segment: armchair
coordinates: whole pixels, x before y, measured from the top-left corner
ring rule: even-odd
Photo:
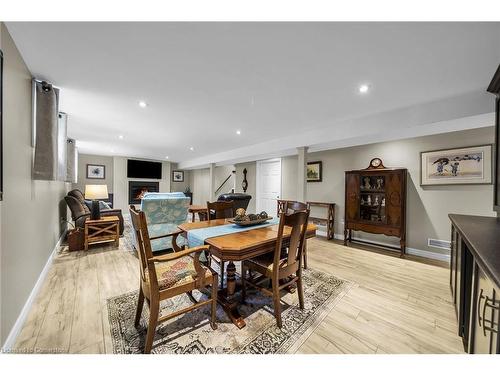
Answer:
[[[179,315],[209,304],[211,305],[211,315],[210,324],[212,329],[216,330],[216,311],[218,275],[214,271],[200,263],[200,254],[208,249],[208,246],[200,246],[160,256],[153,256],[150,240],[155,239],[149,236],[145,213],[138,211],[131,204],[130,213],[135,236],[137,240],[140,269],[140,288],[134,326],[139,326],[145,299],[149,306],[149,318],[144,353],[150,353],[153,344],[156,328],[158,324]],[[195,289],[202,289],[211,285],[211,293],[210,298],[202,302],[194,300],[194,304],[186,308],[176,311],[164,316],[159,317],[160,301],[185,293],[192,297],[191,291]],[[177,236],[181,231],[177,231],[156,237],[166,237]]]
[[[82,192],[78,189],[74,189],[67,194],[64,198],[71,212],[72,219],[75,223],[75,226],[83,229],[86,218],[90,217],[90,210],[85,203],[84,196]],[[121,209],[101,209],[101,216],[118,216],[120,221],[119,226],[120,235],[124,234],[123,233],[124,227],[124,223]]]
[[[188,212],[190,199],[182,193],[146,193],[141,202],[141,211],[143,211],[146,219],[148,231],[151,236],[151,246],[153,252],[170,249],[178,252],[187,242],[184,238],[175,234],[178,230],[178,225],[187,222]],[[170,233],[174,234],[171,236],[163,236]]]

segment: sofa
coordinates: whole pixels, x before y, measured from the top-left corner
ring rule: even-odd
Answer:
[[[218,197],[218,201],[233,201],[234,216],[235,215],[237,215],[235,213],[238,208],[242,208],[246,210],[252,197],[251,195],[243,193],[225,193],[227,194],[223,194]]]
[[[71,212],[72,219],[74,222],[76,227],[84,229],[85,218],[90,217],[90,208],[86,205],[83,193],[79,189],[74,189],[67,193],[68,194],[64,198]],[[101,208],[100,213],[101,211],[101,216],[118,216],[120,221],[119,225],[120,235],[124,234],[123,233],[124,227],[124,222],[122,213],[121,209],[114,209],[102,208],[106,205],[102,202],[100,202]]]
[[[190,198],[185,196],[183,192],[175,192],[171,193],[146,193],[141,201],[141,210],[145,214],[150,238],[174,232],[178,229],[178,225],[186,222],[188,217],[188,211],[190,202]],[[172,237],[166,237],[158,239],[151,240],[152,251],[154,252],[172,249]],[[188,243],[183,237],[179,236],[176,243],[181,248]]]

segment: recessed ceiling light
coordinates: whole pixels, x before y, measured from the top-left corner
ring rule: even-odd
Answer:
[[[113,153],[116,151],[112,148],[111,150],[110,148],[110,152]]]
[[[188,148],[192,151],[194,151],[194,147],[192,147]]]
[[[124,137],[123,135],[119,135],[118,137],[121,141],[122,139],[123,141]]]
[[[165,159],[169,159],[169,156],[165,156]]]
[[[236,133],[237,135],[241,135],[241,131],[239,130],[237,130]]]
[[[145,108],[147,107],[147,103],[144,101],[139,101],[139,103],[138,103],[141,108]]]
[[[368,92],[370,88],[367,84],[363,84],[359,86],[359,92],[363,94],[368,93]]]

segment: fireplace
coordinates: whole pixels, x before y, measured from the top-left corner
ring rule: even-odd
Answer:
[[[129,181],[129,204],[140,204],[144,193],[151,192],[159,192],[159,182],[143,181]]]

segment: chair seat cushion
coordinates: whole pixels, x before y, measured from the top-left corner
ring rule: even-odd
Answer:
[[[161,290],[171,288],[194,281],[194,276],[196,276],[196,271],[194,267],[194,259],[190,256],[185,256],[183,257],[172,261],[155,263],[155,267],[160,291]],[[211,281],[212,274],[210,270],[202,265],[202,268],[205,269],[205,277]],[[146,270],[145,275],[145,281],[149,286],[149,274]]]
[[[271,274],[273,270],[274,253],[269,253],[245,261],[245,265],[247,268],[255,270],[263,274]],[[287,264],[286,254],[282,254],[281,259],[278,265],[280,269]]]

